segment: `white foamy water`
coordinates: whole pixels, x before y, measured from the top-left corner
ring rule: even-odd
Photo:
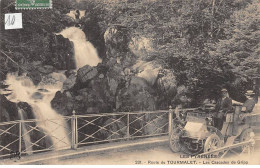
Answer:
[[[95,66],[102,61],[98,56],[97,52],[93,45],[88,41],[86,39],[85,33],[80,29],[76,27],[71,27],[66,29],[65,29],[60,33],[58,33],[62,35],[66,38],[73,42],[74,46],[74,52],[76,65],[77,69],[78,69],[86,65]]]
[[[32,108],[36,119],[42,121],[37,122],[37,126],[41,128],[51,139],[55,149],[66,148],[70,146],[70,142],[66,128],[67,126],[64,120],[61,115],[60,115],[54,110],[51,107],[50,101],[52,100],[56,92],[62,88],[63,83],[66,78],[64,74],[60,73],[53,73],[42,79],[44,80],[37,86],[34,85],[30,78],[26,77],[25,75],[21,76],[17,76],[17,74],[8,74],[6,79],[5,84],[9,85],[8,89],[10,94],[7,99],[13,102],[27,102]],[[7,93],[2,91],[2,95]],[[24,128],[22,132],[26,131]],[[22,118],[24,116],[20,114]],[[24,145],[28,146],[27,144]],[[23,120],[23,118],[20,119]]]
[[[25,149],[26,147],[25,151],[28,155],[32,154],[33,148],[32,150],[31,139],[29,135],[30,134],[27,134],[28,131],[25,125],[23,124],[21,124],[22,128],[21,128],[23,133],[25,134],[21,134],[24,136],[22,136],[25,144]],[[21,120],[23,121],[24,120],[24,116],[23,112],[24,112],[22,109],[18,108],[18,112]]]

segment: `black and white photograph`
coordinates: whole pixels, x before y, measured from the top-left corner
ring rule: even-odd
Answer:
[[[0,0],[0,166],[11,165],[123,165],[140,166],[163,165],[167,166],[194,165],[205,166],[228,165],[260,165],[260,8],[260,0]]]

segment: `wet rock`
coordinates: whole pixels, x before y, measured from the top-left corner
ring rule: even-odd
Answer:
[[[67,78],[72,75],[76,75],[76,70],[68,70],[64,72],[66,73],[65,74]]]
[[[39,92],[35,92],[34,94],[33,92],[32,98],[36,100],[39,100],[43,98],[43,95]]]
[[[82,83],[84,83],[92,79],[96,76],[98,75],[98,71],[96,67],[92,67],[88,65],[87,65],[83,67],[78,70],[77,75],[77,80],[81,82]]]
[[[51,104],[52,108],[56,110],[59,113],[63,115],[71,115],[73,110],[73,105],[71,106],[70,100],[67,96],[66,93],[62,93],[59,91],[57,92],[56,92],[55,96],[51,102]]]
[[[62,91],[63,90],[68,90],[73,88],[73,87],[76,83],[77,76],[75,74],[71,74],[63,83]]]
[[[40,92],[50,92],[46,89],[43,89],[41,88],[37,90]]]

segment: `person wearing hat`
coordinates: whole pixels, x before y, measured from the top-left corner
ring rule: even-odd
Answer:
[[[223,125],[224,119],[224,115],[228,112],[232,110],[232,99],[230,98],[229,97],[227,89],[223,88],[221,91],[222,96],[217,102],[215,108],[215,117],[214,122],[216,127],[220,130],[221,130]]]
[[[243,104],[242,106],[242,110],[241,111],[246,113],[250,113],[252,112],[254,107],[256,103],[255,99],[254,98],[255,93],[251,90],[248,90],[245,95],[247,99]]]

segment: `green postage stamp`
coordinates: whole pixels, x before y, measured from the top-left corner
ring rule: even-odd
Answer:
[[[52,0],[16,0],[16,9],[51,9],[52,7]]]

